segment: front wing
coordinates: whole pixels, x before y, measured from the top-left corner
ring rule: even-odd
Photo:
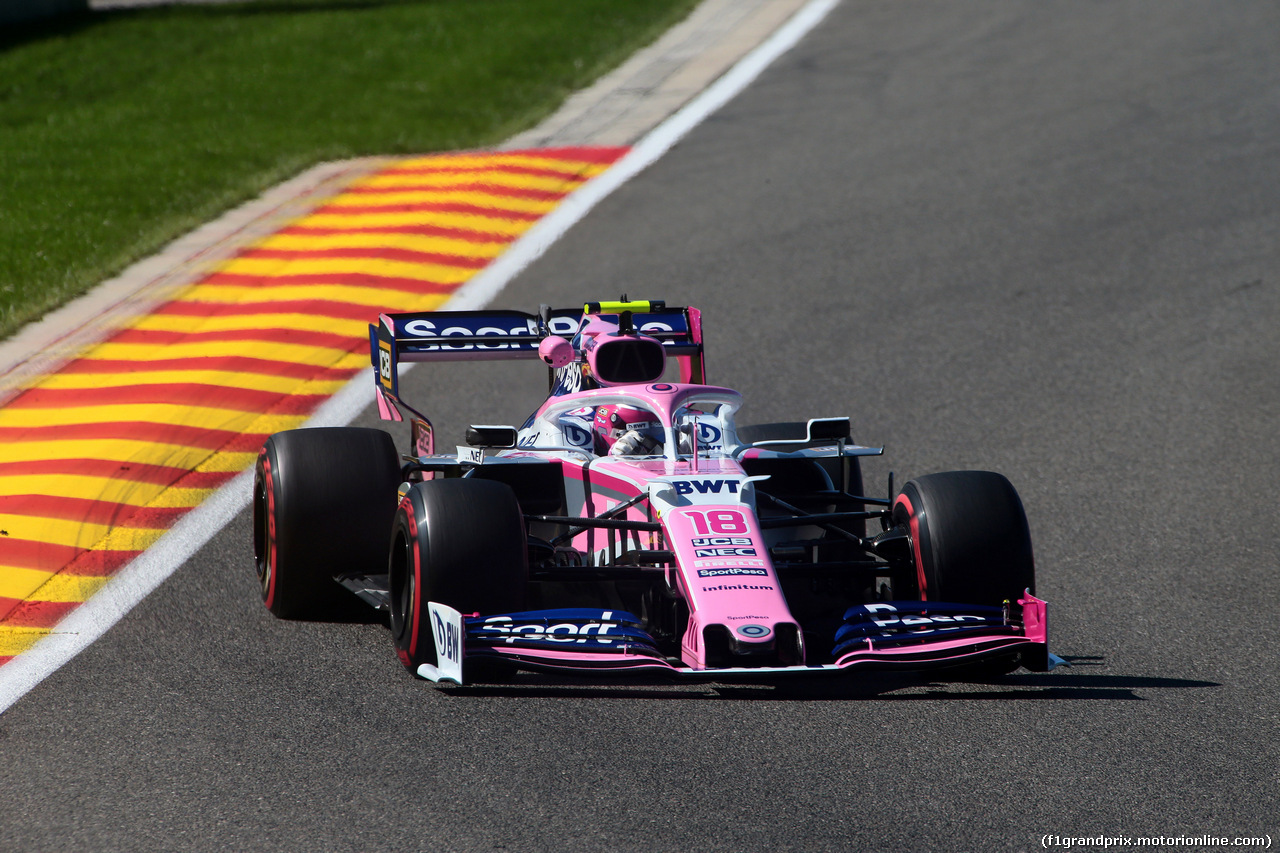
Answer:
[[[429,680],[463,684],[467,661],[502,660],[530,670],[575,673],[663,673],[678,677],[724,680],[746,680],[779,676],[824,674],[852,671],[923,670],[971,664],[1019,653],[1026,668],[1045,672],[1064,662],[1048,650],[1047,603],[1028,593],[1021,600],[1021,619],[1011,620],[1008,609],[930,602],[895,602],[850,608],[836,637],[835,663],[798,666],[695,668],[675,664],[663,656],[636,616],[622,611],[567,609],[468,617],[435,602],[429,606],[439,665],[422,665],[417,674]]]

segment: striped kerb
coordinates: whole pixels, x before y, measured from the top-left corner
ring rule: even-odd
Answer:
[[[439,309],[454,292],[571,192],[626,153],[619,148],[574,148],[407,158],[352,183],[317,209],[247,248],[174,298],[32,383],[0,409],[0,666],[27,649],[195,506],[254,461],[260,445],[270,433],[300,426],[321,403],[369,365],[367,325],[380,313]]]

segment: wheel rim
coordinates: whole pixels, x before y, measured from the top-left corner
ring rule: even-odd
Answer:
[[[390,608],[390,616],[393,639],[400,645],[406,622],[406,600],[405,567],[406,563],[405,542],[402,529],[397,527],[396,536],[391,550],[389,570]]]

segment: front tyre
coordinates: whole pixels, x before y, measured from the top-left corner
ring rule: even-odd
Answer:
[[[463,613],[493,614],[523,610],[528,576],[527,540],[522,512],[511,487],[501,482],[467,478],[434,480],[414,484],[401,500],[392,525],[388,578],[391,600],[390,624],[398,658],[414,674],[423,663],[436,663],[435,648],[427,608],[428,601],[447,605]]]
[[[1005,600],[1016,601],[1026,589],[1035,590],[1035,573],[1030,533],[1021,500],[1011,483],[1001,474],[978,471],[963,471],[927,475],[906,483],[893,505],[893,522],[908,529],[920,600],[1001,606]]]
[[[274,616],[289,619],[325,619],[343,611],[350,596],[333,579],[338,573],[375,574],[383,572],[387,557],[387,532],[393,517],[401,472],[392,437],[381,430],[357,428],[326,428],[285,431],[269,437],[261,450],[256,464],[253,498],[255,561],[262,599]]]

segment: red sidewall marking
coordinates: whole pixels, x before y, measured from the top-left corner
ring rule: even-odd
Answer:
[[[273,478],[269,458],[265,452],[261,454],[267,505],[267,540],[266,545],[268,552],[267,569],[268,573],[267,584],[265,591],[265,603],[268,608],[272,606],[275,596],[277,573],[277,551],[276,510]]]
[[[905,506],[908,514],[908,522],[912,541],[914,561],[916,568],[921,601],[928,601],[927,588],[920,542],[920,535],[918,515],[909,499],[904,494],[899,494],[895,502],[895,507],[899,504]]]
[[[412,541],[413,567],[413,589],[410,603],[412,618],[410,627],[410,637],[408,649],[411,660],[416,659],[419,637],[419,631],[421,611],[421,555],[415,514],[411,500],[407,498],[400,504],[406,513],[409,531]]]

